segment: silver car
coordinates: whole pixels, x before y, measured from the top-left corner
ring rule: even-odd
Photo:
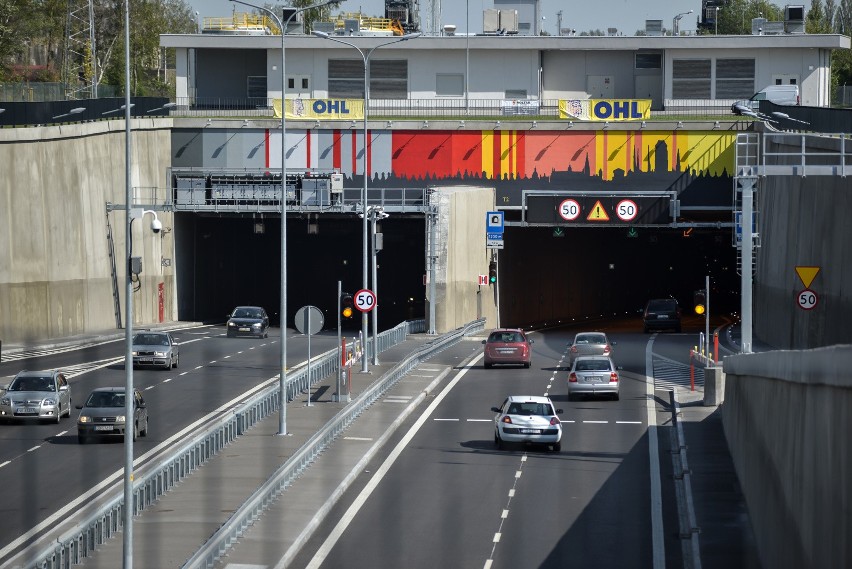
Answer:
[[[612,356],[612,348],[616,342],[610,342],[605,333],[601,332],[582,332],[576,334],[573,343],[569,344],[568,355],[568,365],[571,366],[578,356],[593,355]]]
[[[6,386],[5,391],[0,398],[0,419],[8,420],[39,419],[59,423],[63,416],[71,416],[71,391],[64,374],[56,369],[47,371],[21,371],[14,378],[11,383]]]
[[[615,400],[619,400],[620,388],[620,379],[618,370],[611,358],[607,356],[579,356],[574,362],[568,376],[568,395],[569,401],[579,395],[605,395],[612,396]]]
[[[561,450],[561,438],[562,434],[561,421],[557,415],[562,409],[555,409],[549,397],[541,396],[524,396],[508,396],[500,407],[492,407],[491,410],[497,413],[494,419],[495,428],[494,435],[494,440],[497,447],[502,449],[507,442],[528,443],[534,443],[552,446],[553,450],[557,452]]]
[[[179,364],[179,347],[170,332],[157,332],[145,331],[134,335],[132,342],[133,367],[153,366],[165,369],[177,368]]]
[[[128,423],[132,423],[133,440],[140,436],[147,436],[149,423],[147,406],[141,393],[138,389],[134,389],[134,416],[131,421],[127,420],[125,413],[125,387],[103,387],[93,390],[87,398],[85,403],[76,407],[81,410],[77,420],[78,442],[83,445],[95,438],[109,437],[117,439],[123,436],[128,427]]]

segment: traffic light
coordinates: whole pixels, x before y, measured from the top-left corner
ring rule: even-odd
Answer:
[[[354,302],[352,294],[348,293],[342,293],[340,297],[340,314],[342,318],[347,319],[352,318],[354,311]]]
[[[489,264],[489,281],[488,279],[489,284],[496,284],[497,280],[497,265],[496,261],[491,261]]]
[[[706,309],[706,295],[704,290],[698,290],[694,292],[694,310],[696,314],[701,315],[705,313]]]

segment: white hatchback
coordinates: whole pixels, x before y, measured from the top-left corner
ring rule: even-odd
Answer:
[[[492,411],[496,412],[494,440],[497,447],[502,449],[507,442],[532,443],[552,446],[554,451],[561,451],[562,422],[557,415],[562,409],[555,409],[549,397],[539,396],[508,396],[500,407],[491,407]]]

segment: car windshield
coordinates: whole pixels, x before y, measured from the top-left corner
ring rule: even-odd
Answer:
[[[53,379],[49,376],[30,376],[18,378],[12,382],[7,391],[55,391]]]
[[[578,360],[575,367],[576,371],[609,371],[610,367],[609,362],[604,360]]]
[[[162,334],[138,334],[134,339],[133,343],[137,345],[161,345],[168,346],[169,344],[168,337]]]
[[[524,340],[523,336],[518,332],[493,332],[489,337],[488,342],[516,343],[523,342]]]
[[[580,344],[606,344],[606,339],[604,335],[594,334],[596,335],[585,335],[577,336],[575,343]]]
[[[553,414],[551,405],[546,403],[527,402],[523,403],[511,403],[507,414],[516,415],[530,415],[548,416]]]
[[[233,313],[232,317],[237,318],[253,318],[262,319],[262,313],[260,310],[243,308],[238,308]]]
[[[124,393],[102,391],[104,392],[93,392],[89,397],[86,403],[86,407],[106,408],[117,407],[125,407],[125,398]]]

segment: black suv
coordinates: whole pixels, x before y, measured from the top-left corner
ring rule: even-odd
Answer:
[[[663,299],[652,299],[648,301],[645,307],[643,317],[643,327],[644,333],[648,333],[652,330],[672,330],[678,333],[681,333],[681,310],[676,299],[671,298]]]

